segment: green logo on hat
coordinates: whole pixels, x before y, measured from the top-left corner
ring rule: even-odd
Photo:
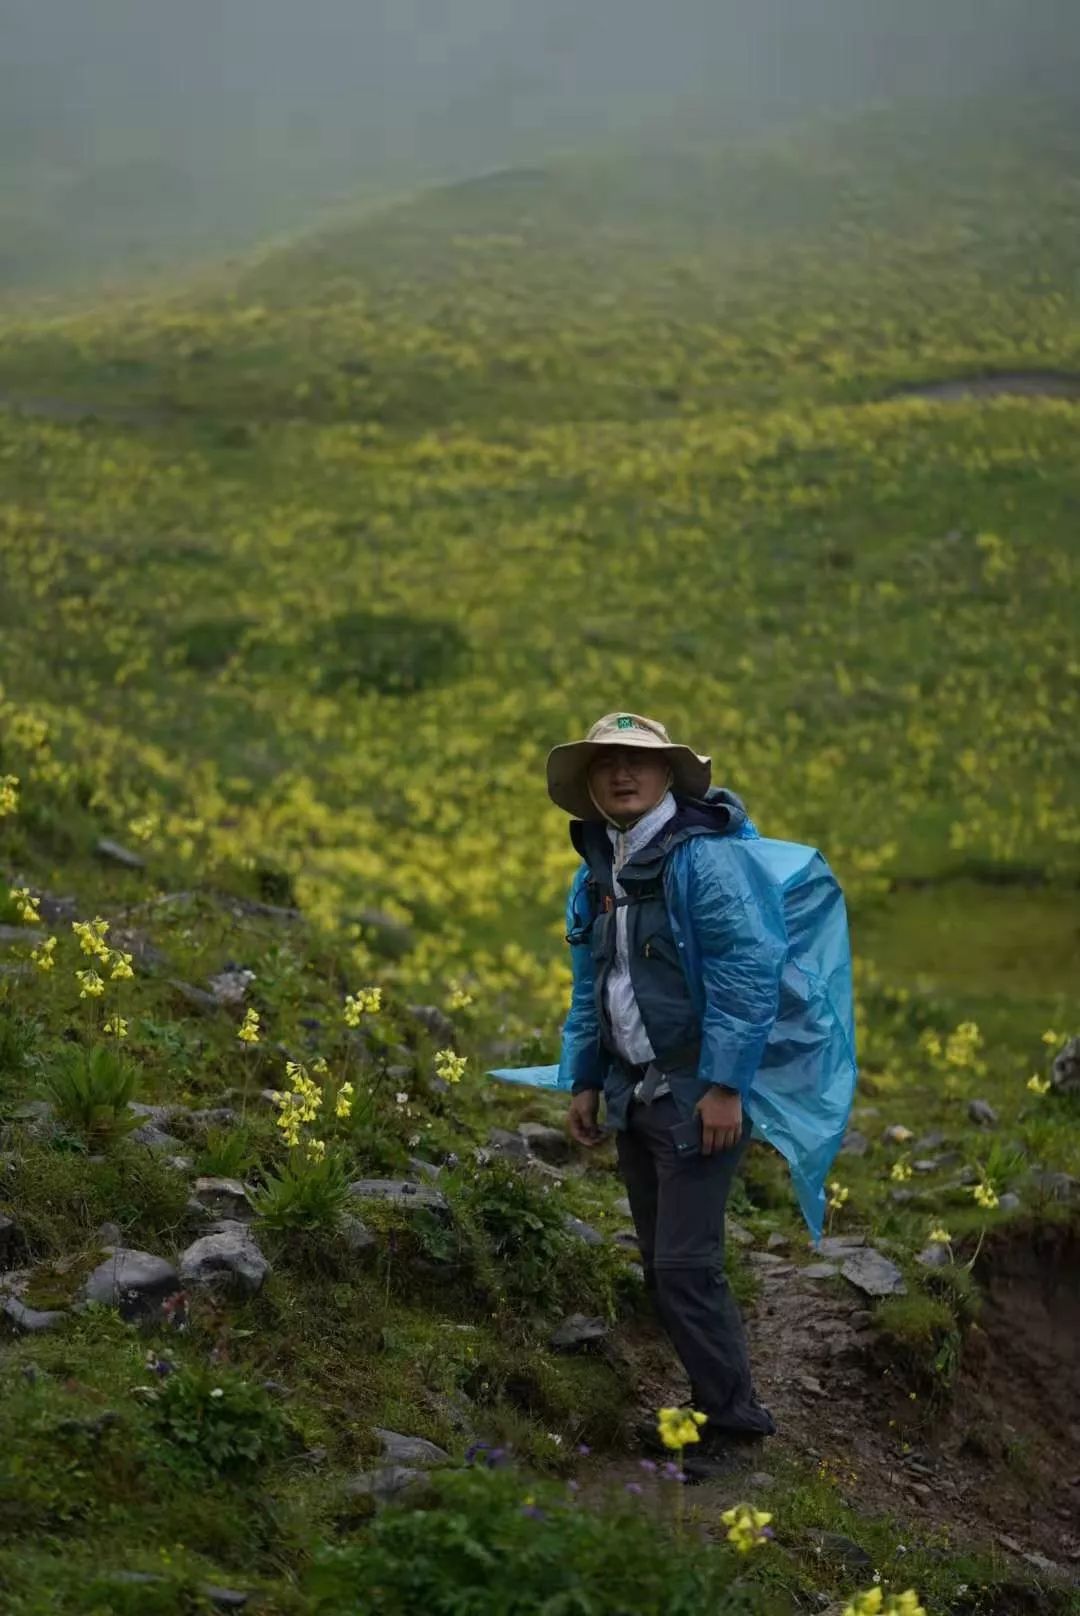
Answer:
[[[634,728],[634,720],[632,716],[628,715],[620,715],[617,720],[617,728],[621,729]]]

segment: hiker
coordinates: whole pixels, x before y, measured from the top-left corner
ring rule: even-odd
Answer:
[[[708,1416],[700,1446],[687,1451],[688,1473],[696,1480],[740,1446],[775,1432],[772,1417],[755,1395],[742,1320],[724,1273],[724,1214],[735,1173],[758,1125],[788,1158],[811,1230],[820,1235],[824,1176],[844,1132],[854,1084],[849,954],[843,901],[834,877],[817,850],[761,839],[734,792],[710,787],[711,759],[671,741],[662,723],[633,713],[612,713],[595,722],[584,740],[554,747],[547,761],[548,794],[572,819],[569,836],[583,862],[571,886],[566,918],[574,981],[556,1078],[549,1068],[492,1074],[571,1090],[567,1126],[579,1145],[594,1148],[613,1130],[650,1295],[689,1377],[692,1407]],[[790,926],[784,902],[797,893]],[[607,1128],[599,1126],[602,1095]]]

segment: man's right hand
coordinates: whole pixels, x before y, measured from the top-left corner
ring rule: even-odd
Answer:
[[[596,1089],[586,1089],[572,1095],[567,1119],[570,1135],[578,1143],[587,1147],[593,1147],[601,1143],[604,1137],[603,1130],[598,1126],[600,1091]]]

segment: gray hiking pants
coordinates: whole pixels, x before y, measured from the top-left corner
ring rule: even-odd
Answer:
[[[749,1120],[744,1118],[744,1135],[736,1147],[708,1156],[697,1150],[678,1152],[671,1134],[681,1119],[669,1093],[647,1104],[632,1101],[625,1128],[616,1133],[619,1166],[631,1206],[648,1289],[661,1320],[690,1379],[693,1407],[707,1415],[709,1436],[770,1434],[775,1428],[767,1411],[754,1395],[742,1316],[729,1288],[724,1271],[724,1211],[735,1173],[749,1141]]]

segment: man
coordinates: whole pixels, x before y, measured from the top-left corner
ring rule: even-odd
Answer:
[[[708,1415],[704,1441],[687,1462],[691,1473],[706,1473],[738,1446],[773,1432],[773,1421],[754,1395],[741,1316],[724,1280],[724,1210],[735,1172],[752,1132],[783,1153],[811,1236],[820,1237],[825,1206],[824,1183],[846,1129],[856,1080],[850,950],[843,893],[823,856],[813,847],[761,837],[734,792],[710,787],[711,760],[671,741],[662,724],[625,711],[598,719],[583,741],[553,748],[546,765],[549,796],[572,817],[570,838],[582,861],[568,892],[566,927],[572,966],[572,991],[558,1065],[498,1070],[489,1075],[515,1083],[570,1091],[569,1129],[582,1146],[593,1147],[605,1136],[598,1123],[601,1094],[629,1197],[650,1292],[690,1379],[693,1406]]]

